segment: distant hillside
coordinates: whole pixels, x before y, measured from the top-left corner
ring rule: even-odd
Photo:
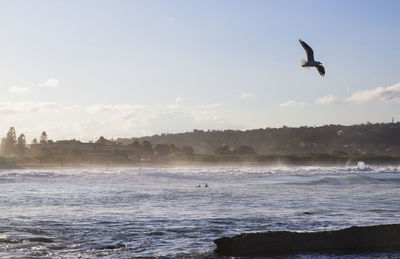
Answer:
[[[396,123],[365,124],[348,126],[336,125],[329,125],[318,127],[305,127],[293,128],[289,127],[257,129],[242,131],[238,130],[210,131],[195,130],[192,132],[173,134],[165,134],[139,138],[125,139],[118,139],[117,141],[123,144],[129,144],[136,140],[142,141],[146,140],[150,141],[153,145],[160,144],[174,144],[177,146],[189,146],[193,147],[195,153],[204,154],[213,154],[215,149],[224,145],[234,148],[244,145],[252,147],[259,154],[296,154],[319,153],[338,154],[342,153],[353,154],[375,154],[396,155],[400,154],[400,122]]]

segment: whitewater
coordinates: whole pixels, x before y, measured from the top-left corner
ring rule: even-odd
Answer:
[[[400,223],[400,166],[369,166],[361,163],[357,166],[333,167],[206,167],[124,168],[104,169],[100,168],[31,170],[26,169],[0,170],[0,258],[201,258],[215,258],[213,240],[225,236],[232,236],[245,232],[256,232],[276,230],[303,231],[331,230],[354,226]],[[375,258],[400,257],[400,253],[374,254],[340,255],[349,258]],[[338,258],[337,255],[298,255],[294,258]]]

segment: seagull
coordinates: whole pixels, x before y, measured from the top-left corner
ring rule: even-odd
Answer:
[[[314,54],[312,48],[307,44],[303,41],[299,39],[299,41],[302,46],[305,50],[307,55],[307,61],[303,60],[302,61],[301,65],[306,68],[311,67],[316,67],[320,75],[323,76],[325,75],[325,70],[323,66],[322,67],[322,63],[314,60]]]

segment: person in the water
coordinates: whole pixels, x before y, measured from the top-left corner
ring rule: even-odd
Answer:
[[[203,186],[206,188],[209,187],[207,183]],[[201,185],[197,185],[196,188],[201,188]]]

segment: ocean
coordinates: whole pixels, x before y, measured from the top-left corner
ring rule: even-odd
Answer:
[[[213,252],[215,246],[212,240],[225,236],[229,237],[245,232],[256,232],[276,230],[303,231],[333,230],[353,226],[400,223],[400,166],[369,166],[359,162],[359,166],[333,167],[207,167],[123,168],[103,169],[99,168],[31,170],[26,169],[0,170],[0,258],[218,258]],[[330,255],[326,254],[295,255],[291,258],[400,258],[400,253],[373,254]]]

